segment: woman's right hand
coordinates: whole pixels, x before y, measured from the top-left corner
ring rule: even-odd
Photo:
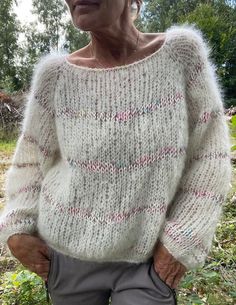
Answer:
[[[20,262],[24,266],[31,271],[36,273],[45,280],[47,279],[49,268],[50,261],[49,260],[49,249],[47,245],[44,241],[37,237],[31,235],[25,234],[14,234],[8,238],[7,244],[11,252]]]

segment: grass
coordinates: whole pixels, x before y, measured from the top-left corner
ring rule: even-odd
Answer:
[[[8,156],[12,154],[15,148],[17,140],[13,140],[9,141],[5,140],[0,140],[0,154],[6,155]]]
[[[235,274],[236,266],[236,225],[235,218],[236,210],[234,205],[228,200],[223,209],[223,216],[217,228],[216,237],[213,243],[212,249],[204,267],[188,273],[182,282],[180,291],[179,292],[179,304],[190,305],[200,304],[211,305],[232,305],[236,304],[236,278]]]
[[[211,252],[210,252],[204,267],[187,273],[185,277],[182,281],[178,293],[178,304],[181,305],[235,305],[236,303],[236,216],[236,199],[233,198],[236,193],[236,168],[233,168],[233,172],[232,187],[227,200],[223,208],[222,218],[218,225]],[[26,278],[22,277],[22,271],[24,268],[15,260],[8,256],[0,244],[0,251],[1,255],[0,264],[0,295],[1,293],[1,286],[4,286],[3,280],[8,276],[21,278],[22,283],[29,285],[32,281],[29,273],[25,273]],[[15,148],[16,141],[0,141],[0,153],[5,159],[9,161]],[[12,291],[15,292],[19,290],[19,282],[12,281]],[[42,289],[37,291],[39,300],[44,298],[45,292],[42,284]],[[0,171],[0,175],[4,174],[9,165],[2,163]],[[17,303],[18,304],[37,305],[36,300],[35,303]],[[0,303],[0,304],[9,305],[14,303]],[[39,305],[44,305],[44,302],[40,301]],[[17,288],[13,285],[17,283]],[[38,283],[36,278],[33,280]]]
[[[236,201],[232,200],[232,199],[236,193],[236,168],[233,166],[232,181],[232,187],[227,200],[223,207],[223,211],[221,219],[218,225],[211,252],[209,253],[208,258],[204,267],[187,273],[181,284],[178,300],[180,305],[193,305],[197,304],[212,305],[236,305],[236,222]]]
[[[4,182],[5,178],[4,175],[10,164],[11,158],[15,148],[16,142],[17,140],[15,139],[10,141],[4,140],[0,140],[0,183],[0,211],[3,206],[4,202]]]

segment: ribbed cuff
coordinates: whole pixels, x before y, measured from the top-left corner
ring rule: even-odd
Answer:
[[[180,244],[164,233],[163,235],[159,237],[160,241],[173,257],[183,265],[185,266],[187,270],[191,270],[196,268],[203,267],[207,256],[207,253],[199,249],[193,245],[193,248],[182,248]]]

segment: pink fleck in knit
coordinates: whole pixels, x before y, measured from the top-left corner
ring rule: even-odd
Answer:
[[[6,193],[7,203],[0,220],[0,239],[5,242],[14,233],[38,233],[50,246],[63,253],[79,259],[101,262],[110,261],[145,262],[152,254],[156,242],[159,238],[173,256],[190,269],[203,264],[210,249],[213,237],[230,184],[231,174],[229,132],[223,112],[222,92],[209,56],[209,48],[200,31],[193,26],[186,25],[175,25],[167,29],[165,42],[160,49],[150,55],[131,64],[109,68],[89,68],[76,66],[68,62],[66,54],[50,54],[41,59],[35,68],[21,131],[11,165],[6,176]]]

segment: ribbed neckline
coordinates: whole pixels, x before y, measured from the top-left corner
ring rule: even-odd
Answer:
[[[65,54],[64,57],[64,61],[67,67],[70,67],[74,69],[74,70],[83,71],[103,72],[116,71],[126,70],[132,67],[137,67],[142,65],[145,64],[159,55],[164,51],[168,41],[169,37],[169,31],[167,30],[163,33],[165,33],[165,38],[164,42],[161,47],[149,55],[141,59],[129,64],[105,68],[93,68],[82,66],[78,66],[80,65],[73,64],[68,61],[67,56],[70,54]]]

